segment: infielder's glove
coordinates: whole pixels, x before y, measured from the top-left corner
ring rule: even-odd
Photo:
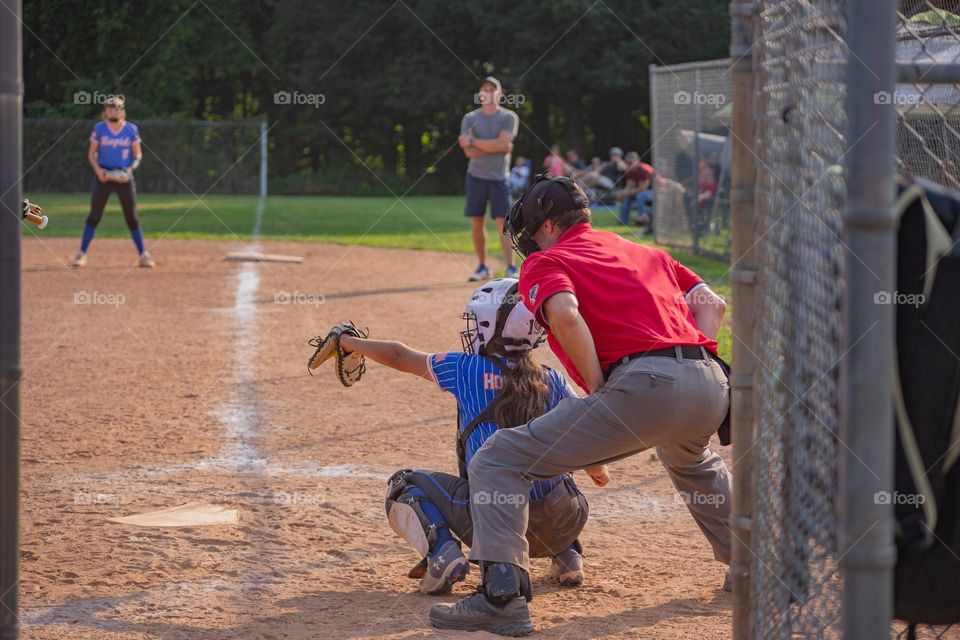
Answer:
[[[318,336],[308,341],[309,345],[316,348],[315,352],[308,362],[308,374],[332,357],[336,358],[336,372],[339,379],[345,387],[349,387],[358,381],[366,371],[365,358],[360,353],[346,351],[340,344],[341,335],[348,335],[360,338],[368,338],[368,332],[360,329],[351,322],[341,322],[333,327],[326,336]]]
[[[115,169],[117,170],[111,170],[106,172],[106,177],[107,181],[111,182],[122,183],[126,183],[130,182],[130,173],[126,170]]]

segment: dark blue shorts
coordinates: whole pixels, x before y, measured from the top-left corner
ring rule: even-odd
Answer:
[[[510,206],[508,185],[507,181],[487,180],[474,177],[468,173],[465,180],[466,202],[464,214],[469,217],[481,217],[485,215],[488,200],[493,218],[503,218],[507,216]]]

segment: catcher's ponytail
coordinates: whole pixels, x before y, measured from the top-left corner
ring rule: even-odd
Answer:
[[[549,393],[544,368],[535,362],[530,351],[526,351],[522,356],[509,358],[514,366],[504,368],[504,385],[500,393],[503,398],[494,411],[495,422],[502,428],[510,428],[525,424],[545,412]]]

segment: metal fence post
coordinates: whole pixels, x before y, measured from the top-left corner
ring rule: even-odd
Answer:
[[[750,637],[750,550],[754,422],[753,401],[753,377],[756,364],[754,341],[756,262],[754,203],[755,159],[752,147],[754,140],[753,14],[755,10],[754,2],[735,1],[730,4],[731,26],[731,81],[732,85],[730,218],[732,319],[733,347],[731,387],[731,407],[733,458],[733,500],[730,526],[733,536],[731,571],[733,583],[733,637],[737,640],[745,640]]]
[[[20,18],[22,11],[20,0],[2,0],[5,10],[0,12],[0,128],[0,202],[0,319],[0,639],[18,638],[18,554],[19,443],[20,411],[19,403],[20,355],[20,291],[21,177],[22,55]]]
[[[893,606],[894,522],[892,505],[874,498],[877,491],[893,491],[894,435],[892,390],[894,357],[894,306],[874,303],[875,292],[895,290],[895,221],[893,217],[896,107],[874,98],[880,91],[893,95],[895,84],[896,0],[849,0],[847,18],[847,153],[845,174],[847,194],[844,227],[847,275],[845,306],[845,357],[841,363],[841,437],[846,447],[840,462],[840,561],[843,578],[844,638],[852,639],[888,638]]]

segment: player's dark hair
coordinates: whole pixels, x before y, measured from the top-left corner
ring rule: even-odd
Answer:
[[[494,411],[494,419],[501,428],[510,428],[523,425],[546,412],[549,393],[545,369],[533,360],[531,351],[526,351],[522,355],[510,358],[512,366],[503,368],[504,385],[500,393],[503,399]]]
[[[584,208],[580,209],[575,209],[564,211],[550,218],[563,232],[577,224],[585,222],[590,224],[591,220],[591,212],[589,208]]]

